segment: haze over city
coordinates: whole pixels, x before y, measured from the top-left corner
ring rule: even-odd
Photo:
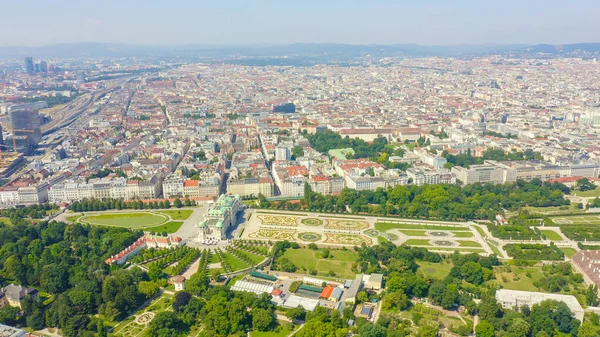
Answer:
[[[429,45],[479,44],[486,43],[509,44],[565,44],[597,41],[600,24],[596,14],[600,11],[600,3],[592,0],[530,0],[486,1],[464,0],[453,1],[435,0],[385,0],[363,1],[358,0],[298,1],[194,1],[188,0],[168,2],[160,1],[83,1],[63,0],[59,1],[28,0],[24,1],[3,1],[2,13],[19,13],[19,15],[4,15],[2,21],[6,28],[0,36],[0,46],[35,46],[62,43],[91,42],[163,45],[186,44],[210,44],[214,45],[316,43],[381,44],[411,43]]]

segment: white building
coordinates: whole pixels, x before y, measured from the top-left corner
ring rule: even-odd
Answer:
[[[282,161],[286,161],[291,159],[291,152],[289,148],[284,146],[277,146],[275,150],[275,160]]]
[[[583,321],[584,313],[583,309],[575,297],[571,295],[565,295],[534,292],[511,290],[501,289],[496,291],[496,299],[501,306],[506,309],[520,308],[525,305],[529,306],[529,307],[547,300],[552,300],[562,302],[566,304],[574,315],[576,319]]]
[[[457,166],[452,168],[451,172],[455,174],[457,179],[461,181],[465,185],[477,183],[486,183],[488,182],[496,184],[501,184],[516,181],[516,171],[512,168],[494,161],[487,160],[484,164],[478,165],[472,165],[468,168]]]

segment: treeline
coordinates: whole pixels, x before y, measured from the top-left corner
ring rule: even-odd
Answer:
[[[485,152],[482,157],[475,157],[471,154],[470,150],[465,154],[452,155],[445,151],[442,152],[442,157],[446,158],[447,162],[444,167],[450,169],[455,166],[459,166],[468,168],[470,165],[483,164],[485,160],[506,161],[540,160],[544,159],[541,154],[530,149],[528,149],[523,152],[514,150],[507,152],[501,149],[492,148],[488,148]]]
[[[349,136],[342,138],[338,133],[328,130],[323,132],[318,132],[314,134],[309,134],[305,133],[304,136],[310,143],[312,148],[321,153],[326,153],[330,150],[334,149],[351,148],[354,150],[355,154],[347,157],[351,158],[367,158],[379,156],[383,149],[388,144],[387,139],[383,137],[379,137],[370,143],[358,138],[351,139]]]
[[[518,135],[512,134],[504,134],[489,130],[488,130],[483,133],[484,136],[487,135],[494,137],[510,139],[518,139]]]
[[[148,278],[146,274],[138,269],[111,271],[104,261],[138,239],[143,233],[120,228],[93,227],[77,224],[70,225],[60,222],[43,222],[33,226],[22,221],[9,226],[0,225],[0,277],[4,285],[12,283],[35,288],[52,295],[56,299],[49,305],[44,304],[45,297],[38,301],[29,297],[23,311],[7,306],[0,309],[0,321],[6,324],[17,326],[27,326],[37,330],[46,327],[54,327],[61,328],[64,336],[92,336],[103,323],[93,315],[101,314],[110,320],[121,319],[136,309],[144,300],[144,296],[138,289],[138,282]]]
[[[118,177],[127,178],[127,176],[122,170],[118,169],[114,171],[108,168],[105,168],[100,170],[94,174],[91,175],[86,179],[103,178],[113,173],[116,173]]]
[[[54,210],[59,210],[57,205],[45,203],[46,204],[32,205],[21,208],[9,208],[0,210],[0,216],[10,218],[12,223],[14,223],[21,219],[25,218],[38,219],[45,217],[48,212]]]
[[[434,218],[450,220],[467,219],[488,219],[494,221],[497,214],[504,214],[505,210],[516,211],[527,206],[540,207],[568,205],[569,201],[563,198],[564,192],[567,187],[559,183],[541,182],[538,178],[530,181],[520,180],[514,183],[500,184],[473,184],[462,187],[457,185],[444,184],[416,186],[415,185],[397,186],[385,190],[380,188],[374,191],[363,190],[343,189],[339,196],[325,195],[312,192],[300,202],[269,202],[263,197],[259,195],[259,207],[276,209],[303,210],[344,213],[350,211],[354,213],[382,215],[391,215],[416,218]]]
[[[192,200],[186,198],[183,202],[178,198],[176,198],[172,206],[169,200],[144,202],[140,200],[129,201],[125,201],[121,199],[85,199],[81,201],[76,201],[69,205],[69,210],[76,212],[83,212],[98,211],[111,210],[134,209],[140,210],[147,209],[168,209],[172,207],[180,208],[184,206],[194,206],[196,203]]]

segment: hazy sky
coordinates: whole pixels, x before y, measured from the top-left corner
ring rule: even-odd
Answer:
[[[600,1],[596,0],[276,0],[144,0],[0,0],[0,46],[23,46],[75,42],[101,42],[151,44],[186,44],[190,43],[231,44],[321,42],[368,44],[416,43],[421,44],[538,43],[551,43],[600,42]]]

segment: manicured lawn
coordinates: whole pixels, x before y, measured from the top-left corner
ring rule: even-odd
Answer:
[[[425,276],[442,280],[448,275],[453,267],[451,263],[436,263],[421,261],[416,262],[419,266],[417,273],[421,273]]]
[[[391,229],[397,229],[404,230],[402,229],[417,230],[426,230],[433,231],[437,230],[444,231],[469,231],[469,228],[465,227],[443,226],[445,225],[436,226],[438,225],[418,224],[411,224],[395,223],[379,222],[375,222],[375,229],[379,230],[384,232]]]
[[[488,245],[492,250],[499,258],[503,257],[503,256],[500,250],[497,246],[498,243],[495,241],[490,241],[492,240],[488,241]]]
[[[8,217],[0,217],[0,222],[1,222],[7,225],[11,225],[12,223]]]
[[[541,234],[545,236],[548,240],[558,241],[562,240],[562,238],[559,234],[554,231],[550,230],[540,230]]]
[[[571,194],[575,196],[582,197],[600,197],[600,187],[595,188],[597,189],[586,191],[572,191]]]
[[[416,230],[401,230],[400,232],[408,236],[427,236],[426,231]]]
[[[75,215],[77,216],[70,216],[66,218],[68,220],[66,221],[72,222],[76,222],[80,217],[80,215]]]
[[[501,285],[506,289],[512,290],[533,291],[539,291],[540,289],[535,287],[533,283],[540,280],[543,276],[542,272],[540,267],[527,267],[505,266],[494,267],[496,279],[485,282],[487,283],[497,285]],[[530,277],[526,275],[529,273]]]
[[[454,237],[461,238],[469,238],[474,236],[472,232],[455,232],[453,233]]]
[[[573,248],[567,248],[569,247],[562,248],[561,246],[560,250],[563,251],[563,252],[567,258],[571,258],[577,251]]]
[[[244,269],[250,266],[241,260],[233,255],[229,253],[224,252],[222,255],[224,260],[228,263],[231,269],[231,271],[235,271],[243,269]]]
[[[211,255],[210,255],[208,263],[211,264],[215,263],[219,263],[220,261],[216,253],[212,252],[211,251]]]
[[[263,256],[252,253],[246,251],[238,250],[240,253],[245,255],[249,257],[253,263],[255,265],[263,261],[266,258]]]
[[[297,328],[296,326],[295,326],[291,323],[283,321],[278,321],[278,325],[279,332],[270,331],[266,332],[258,331],[252,331],[252,336],[255,337],[284,337],[290,334],[293,330]]]
[[[321,275],[329,275],[330,270],[334,272],[338,277],[347,278],[354,278],[356,274],[352,271],[352,267],[358,258],[358,253],[348,250],[330,250],[330,257],[326,259],[322,258],[322,250],[312,250],[304,248],[299,249],[287,249],[283,256],[290,260],[298,269],[304,269],[308,271],[315,270]]]
[[[429,251],[430,250],[449,252],[459,251],[460,252],[473,252],[480,253],[485,251],[481,248],[457,247],[450,247],[448,248],[444,247],[437,246],[433,247],[428,247]]]
[[[112,213],[88,215],[81,217],[79,221],[91,224],[92,225],[98,225],[113,226],[129,228],[138,228],[146,226],[152,226],[159,225],[165,222],[166,217],[149,213],[141,212],[134,213]]]
[[[268,254],[270,247],[268,246],[254,246],[254,248],[255,248],[264,254]]]
[[[174,220],[185,220],[189,218],[189,216],[194,212],[191,210],[186,209],[183,209],[179,210],[168,210],[156,212],[159,213],[164,214],[169,216]]]
[[[429,239],[409,239],[402,244],[405,245],[417,245],[426,246],[430,246]]]
[[[484,231],[480,226],[476,225],[477,226],[474,226],[477,231],[482,237],[486,237],[486,233]]]
[[[471,241],[459,241],[459,246],[462,247],[481,247],[481,244],[477,243],[479,242]]]
[[[380,244],[385,242],[389,242],[390,241],[386,238],[382,236],[378,236],[377,239]]]
[[[146,231],[155,232],[159,233],[166,232],[170,234],[173,233],[177,232],[178,229],[182,226],[183,222],[184,221],[170,221],[170,222],[154,227],[150,227],[146,228]]]

